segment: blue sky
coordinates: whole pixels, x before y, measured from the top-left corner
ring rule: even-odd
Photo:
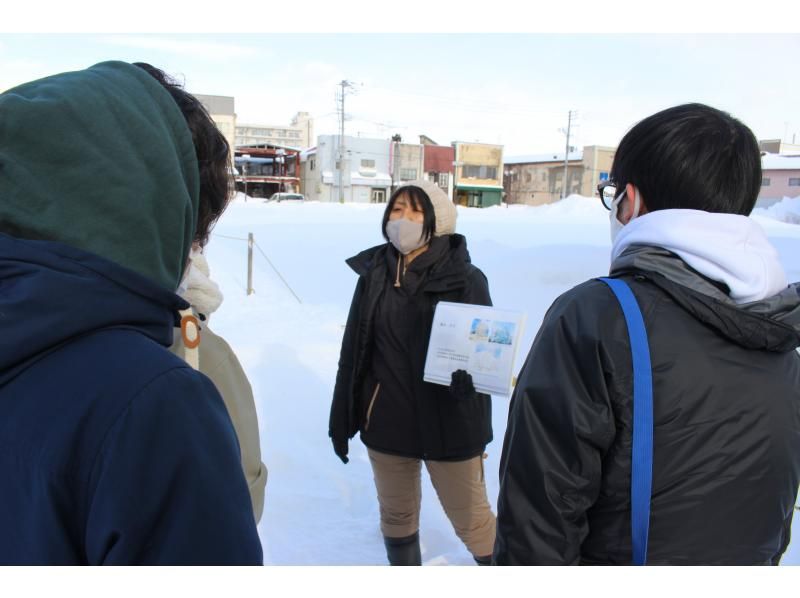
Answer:
[[[759,138],[800,138],[800,77],[796,75],[800,44],[799,34],[657,34],[463,33],[441,34],[364,33],[270,34],[24,34],[0,33],[0,89],[61,71],[83,68],[103,60],[147,61],[184,80],[189,92],[235,96],[238,121],[286,125],[295,112],[303,110],[314,114],[317,134],[337,132],[334,98],[337,83],[344,78],[357,83],[357,93],[347,97],[347,134],[386,137],[398,132],[409,141],[423,133],[444,144],[457,140],[475,140],[506,145],[506,155],[562,151],[568,110],[579,112],[572,145],[615,145],[631,124],[660,109],[686,101],[700,101],[731,112],[751,127]]]

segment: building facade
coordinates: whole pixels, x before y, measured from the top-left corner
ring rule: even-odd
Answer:
[[[195,96],[205,108],[218,128],[222,133],[226,139],[232,152],[235,146],[236,119],[234,98],[229,96],[223,96],[195,94]]]
[[[390,162],[391,140],[344,136],[344,154],[340,168],[339,135],[320,135],[317,140],[317,145],[301,153],[301,175],[303,191],[307,199],[330,202],[340,201],[366,203],[382,203],[387,201],[392,189],[392,180]]]
[[[756,206],[761,207],[767,207],[780,201],[785,197],[800,197],[800,156],[790,156],[766,153],[762,157],[762,183]]]
[[[562,189],[566,190],[565,196],[577,194],[589,197],[595,195],[597,183],[608,179],[616,148],[597,146],[585,146],[582,151],[573,151],[567,156],[566,189],[564,185],[565,177],[565,155],[560,153],[520,156],[507,158],[504,163],[504,190],[506,202],[530,205],[540,205],[558,201],[562,196]]]
[[[390,166],[390,171],[392,179],[392,190],[396,189],[402,183],[420,179],[423,177],[424,163],[424,155],[423,146],[419,144],[410,144],[392,140],[390,148],[391,155]]]
[[[236,190],[252,197],[263,198],[269,198],[272,194],[280,192],[295,192],[302,193],[300,162],[300,150],[264,144],[257,146],[236,148],[234,158]]]
[[[768,140],[759,140],[759,149],[764,152],[776,154],[800,156],[800,144],[785,142],[779,139],[772,139]]]
[[[308,112],[299,112],[293,117],[290,125],[272,125],[237,123],[236,128],[236,146],[271,145],[299,148],[307,148],[313,146],[313,119]]]
[[[423,169],[427,180],[435,183],[446,193],[448,197],[453,197],[453,179],[455,155],[455,149],[451,146],[442,146],[437,144],[428,137],[420,135],[420,143],[423,147]]]
[[[453,142],[454,154],[454,202],[460,205],[471,207],[487,207],[501,204],[503,189],[503,146],[479,143],[459,142]]]

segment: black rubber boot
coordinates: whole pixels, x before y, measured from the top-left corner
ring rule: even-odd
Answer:
[[[474,559],[476,563],[480,566],[488,566],[492,564],[492,555],[486,555],[488,556],[477,557],[473,556]]]
[[[419,533],[417,532],[409,536],[397,538],[384,537],[387,555],[390,565],[397,566],[417,566],[421,565],[421,552],[419,540]]]

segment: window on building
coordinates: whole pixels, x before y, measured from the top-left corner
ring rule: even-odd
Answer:
[[[464,165],[463,170],[463,176],[466,178],[479,178],[480,172],[480,166],[474,165]]]
[[[449,173],[439,173],[438,176],[438,184],[440,188],[447,189],[449,184]]]
[[[374,169],[375,167],[375,160],[373,159],[362,159],[361,162],[361,167],[364,168]]]
[[[467,178],[492,179],[497,179],[497,168],[493,166],[479,165],[464,165],[464,177]]]
[[[788,181],[788,185],[791,186],[800,186],[800,178],[789,178]]]
[[[400,180],[416,180],[417,176],[417,169],[400,168]]]
[[[763,176],[761,185],[762,187],[766,186],[770,186],[770,178],[768,177],[764,177]]]
[[[526,181],[527,183],[531,183],[533,178],[531,173],[527,171],[526,176]]]
[[[314,159],[310,159],[309,162],[309,168],[312,172],[315,168],[315,161]]]

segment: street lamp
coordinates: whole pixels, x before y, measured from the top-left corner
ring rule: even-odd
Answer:
[[[504,176],[508,178],[509,183],[508,186],[508,193],[506,199],[506,205],[508,208],[509,200],[509,196],[513,196],[513,184],[515,179],[516,171],[512,168],[513,169],[504,170]]]

